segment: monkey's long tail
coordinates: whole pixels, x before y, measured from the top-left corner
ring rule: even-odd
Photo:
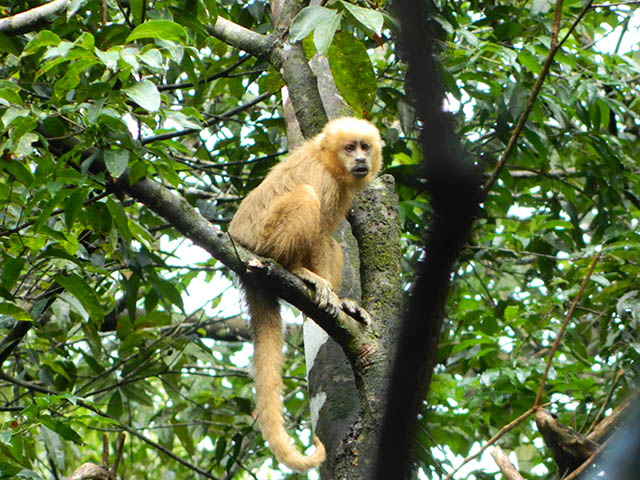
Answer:
[[[250,312],[254,347],[253,370],[256,393],[257,415],[262,432],[277,460],[293,470],[302,472],[319,466],[325,459],[325,448],[318,438],[314,436],[315,453],[307,457],[296,449],[284,427],[282,395],[283,390],[282,369],[284,361],[283,352],[283,334],[278,299],[265,293],[245,286],[246,299]]]

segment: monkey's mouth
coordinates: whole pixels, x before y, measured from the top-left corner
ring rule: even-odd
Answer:
[[[362,178],[366,176],[369,172],[369,168],[366,166],[356,166],[351,169],[351,173],[357,178]]]

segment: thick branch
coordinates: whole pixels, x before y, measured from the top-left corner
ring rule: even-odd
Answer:
[[[213,26],[204,26],[211,35],[228,44],[258,57],[268,56],[275,43],[275,37],[262,35],[255,32],[219,16]]]
[[[0,19],[0,31],[6,35],[16,35],[36,30],[44,24],[49,23],[55,19],[58,15],[66,9],[69,0],[53,0],[52,2],[39,6],[12,16]]]
[[[281,69],[283,79],[287,87],[292,104],[303,135],[308,138],[318,133],[327,122],[328,117],[323,105],[318,88],[318,81],[307,60],[301,43],[294,44],[284,43],[271,54],[271,62],[276,68]]]

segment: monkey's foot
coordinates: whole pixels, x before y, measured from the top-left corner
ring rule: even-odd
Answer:
[[[351,299],[347,298],[341,300],[341,309],[343,310],[356,320],[368,326],[372,324],[372,318],[368,312],[358,305],[358,303]]]
[[[318,281],[315,279],[310,283],[313,283],[315,292],[315,299],[320,307],[329,311],[333,315],[337,315],[341,307],[341,300],[335,293],[327,281]]]
[[[327,280],[305,268],[302,267],[293,271],[314,288],[316,301],[321,308],[326,309],[335,316],[341,308],[341,301],[335,293]]]

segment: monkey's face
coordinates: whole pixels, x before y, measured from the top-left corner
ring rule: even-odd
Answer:
[[[365,140],[359,139],[354,139],[343,145],[338,155],[346,169],[356,178],[360,179],[366,177],[372,169],[373,159],[373,146]]]
[[[324,161],[332,169],[339,172],[340,180],[356,186],[360,186],[373,178],[381,167],[381,155],[382,143],[378,129],[370,122],[352,117],[343,117],[331,121],[325,127],[319,138],[321,148],[326,154]]]

